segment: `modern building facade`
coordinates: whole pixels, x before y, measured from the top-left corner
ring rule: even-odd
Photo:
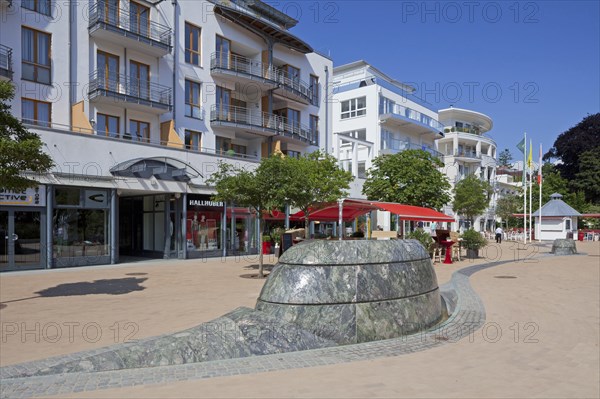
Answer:
[[[442,124],[437,121],[437,112],[416,96],[414,88],[392,78],[366,62],[361,60],[349,64],[335,67],[333,75],[333,113],[332,117],[333,131],[333,153],[338,159],[342,168],[351,172],[355,178],[350,194],[351,198],[363,198],[362,189],[367,171],[372,165],[372,160],[379,155],[396,153],[408,149],[423,149],[437,156],[442,156],[435,149],[435,140],[444,136]]]
[[[468,226],[469,222],[464,220],[461,215],[455,215],[450,204],[446,205],[443,210],[445,214],[454,216],[456,221],[451,228],[456,231],[471,227],[478,231],[494,230],[496,221],[495,206],[502,189],[509,189],[502,184],[498,182],[496,177],[497,155],[497,150],[495,141],[484,135],[493,128],[493,122],[491,118],[479,112],[451,107],[447,109],[443,109],[438,112],[440,122],[444,125],[444,131],[445,137],[437,140],[435,144],[436,150],[443,154],[444,166],[443,170],[453,189],[459,181],[470,175],[475,175],[488,182],[493,189],[493,193],[490,197],[488,207],[484,213],[476,218],[473,226]]]
[[[17,90],[11,111],[40,136],[55,165],[51,173],[34,177],[41,185],[24,193],[3,192],[0,198],[0,224],[5,238],[0,255],[0,270],[59,267],[118,262],[126,256],[181,258],[257,252],[259,244],[256,218],[246,209],[211,201],[214,191],[206,182],[220,160],[253,169],[261,158],[277,152],[293,156],[327,147],[331,126],[326,88],[332,76],[333,63],[289,31],[298,21],[258,0],[219,1],[103,0],[66,3],[50,0],[11,2],[0,0],[0,79],[12,80]]]

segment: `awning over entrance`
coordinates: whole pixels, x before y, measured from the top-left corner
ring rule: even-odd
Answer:
[[[348,221],[378,208],[377,207],[366,202],[356,202],[353,200],[345,200],[343,204],[342,214],[342,218],[344,221]],[[339,217],[339,206],[337,202],[335,203],[320,204],[314,208],[314,211],[309,212],[309,220],[322,221],[338,221]],[[303,211],[300,211],[290,216],[290,220],[296,221],[300,221],[304,220],[305,215]]]
[[[177,159],[168,157],[152,157],[150,158],[136,158],[118,164],[110,169],[111,174],[118,176],[143,178],[147,179],[153,176],[157,179],[162,180],[168,180],[185,182],[202,175],[190,165]]]

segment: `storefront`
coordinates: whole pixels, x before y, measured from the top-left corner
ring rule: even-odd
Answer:
[[[46,267],[46,260],[47,254],[45,250],[46,246],[46,186],[40,186],[16,192],[0,190],[0,271],[34,269]]]
[[[258,243],[258,227],[255,215],[248,208],[234,207],[228,207],[222,202],[213,201],[210,195],[188,194],[185,221],[187,258],[196,258],[213,257],[227,255],[250,254],[257,253]]]

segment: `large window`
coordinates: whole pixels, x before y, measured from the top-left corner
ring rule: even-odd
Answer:
[[[360,140],[366,141],[366,129],[359,129],[357,130],[340,133],[342,135],[348,136]]]
[[[22,30],[22,78],[26,80],[47,84],[51,84],[51,57],[50,53],[51,39],[51,35],[46,33],[23,27]]]
[[[97,134],[100,135],[117,138],[119,137],[119,117],[115,116],[98,113],[97,115],[97,120],[96,124]]]
[[[319,103],[319,82],[318,77],[314,75],[310,75],[310,88],[312,96],[312,101],[311,101],[313,105],[318,105]]]
[[[146,100],[150,99],[150,69],[149,65],[148,65],[131,60],[130,63],[130,71],[128,89],[129,87],[129,94],[135,97],[141,98]]]
[[[136,120],[130,120],[130,126],[129,137],[125,137],[133,141],[144,142],[149,142],[150,138],[150,123]]]
[[[318,127],[319,121],[319,117],[315,115],[310,115],[309,120],[310,135],[309,139],[312,144],[318,145],[319,141],[319,131]]]
[[[51,103],[47,102],[39,101],[31,99],[22,98],[22,118],[25,123],[49,127],[51,124]]]
[[[201,29],[197,27],[186,22],[185,25],[185,62],[200,66],[200,57],[201,53],[200,40]]]
[[[216,38],[216,57],[217,65],[223,68],[229,69],[229,66],[231,58],[231,41],[221,36],[217,35]]]
[[[150,9],[140,4],[134,2],[130,2],[130,30],[133,32],[143,36],[148,37],[150,33]]]
[[[200,83],[195,82],[187,80],[185,82],[185,99],[186,103],[185,112],[185,116],[192,117],[192,118],[201,119],[200,92]]]
[[[193,131],[189,130],[185,130],[185,145],[186,149],[187,149],[195,151],[200,151],[201,147],[201,132]]]
[[[28,9],[42,14],[50,16],[51,14],[51,0],[21,0],[21,4],[22,8]]]
[[[366,98],[365,96],[353,99],[344,101],[341,102],[341,119],[346,119],[354,117],[362,116],[366,114]]]
[[[98,72],[97,75],[99,88],[111,91],[118,92],[119,90],[119,57],[115,55],[98,50],[97,55],[97,68]]]
[[[395,102],[383,96],[380,96],[380,101],[379,105],[380,105],[379,113],[382,114],[391,114],[395,113]]]
[[[300,69],[297,68],[290,65],[285,65],[281,68],[284,72],[284,76],[292,81],[292,82],[297,83],[300,81]]]

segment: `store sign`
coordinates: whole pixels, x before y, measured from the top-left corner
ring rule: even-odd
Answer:
[[[0,188],[0,205],[11,206],[34,206],[38,207],[46,205],[46,191],[45,186],[37,186],[39,187],[25,189],[20,191],[12,191]]]
[[[217,201],[212,201],[209,196],[197,197],[196,196],[192,197],[190,196],[188,200],[188,206],[212,207],[216,207],[223,208],[224,204],[223,202]]]

